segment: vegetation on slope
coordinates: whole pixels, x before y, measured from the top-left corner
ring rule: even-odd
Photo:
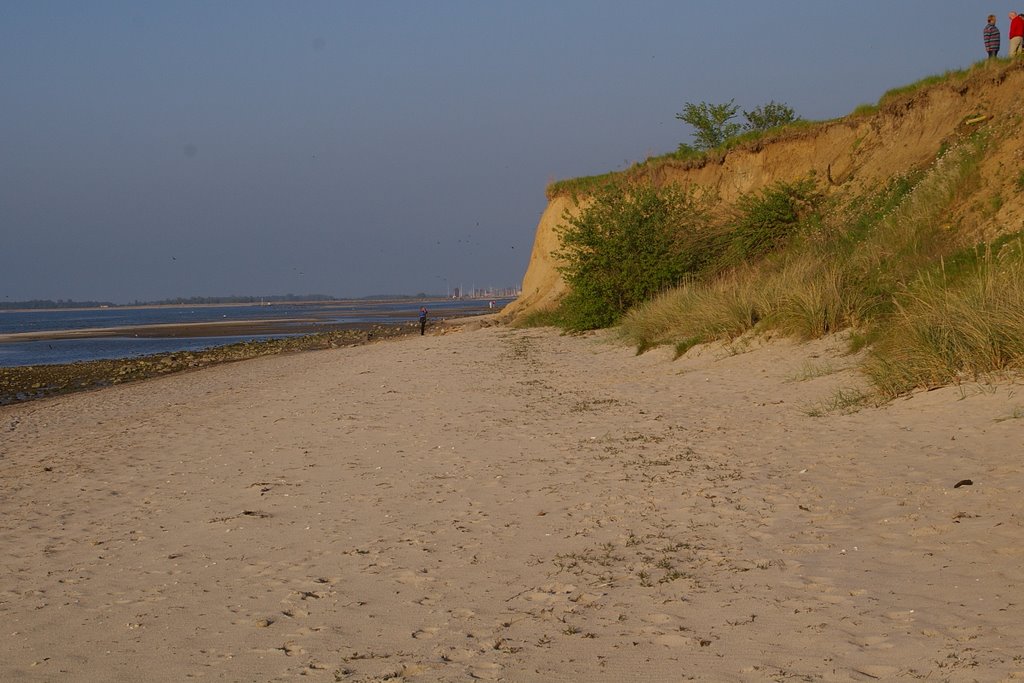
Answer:
[[[883,185],[853,194],[825,193],[820,179],[810,176],[796,183],[779,183],[742,197],[722,216],[710,197],[699,201],[668,184],[659,188],[636,172],[589,179],[571,190],[588,187],[589,199],[563,226],[562,273],[571,290],[557,310],[534,315],[533,324],[556,324],[573,331],[619,324],[622,336],[641,351],[654,346],[671,344],[679,355],[695,344],[769,331],[806,339],[850,329],[853,348],[869,347],[864,370],[880,394],[887,397],[997,372],[1024,370],[1024,250],[1021,233],[1006,234],[990,243],[967,244],[955,217],[965,204],[995,211],[1006,200],[999,194],[990,197],[983,192],[980,168],[991,148],[992,136],[1013,136],[1017,125],[962,135],[959,142],[944,146],[930,168],[910,170]],[[955,72],[886,93],[880,106],[940,82],[963,78],[967,72]],[[673,201],[680,213],[649,209]],[[1009,190],[1024,192],[1024,173]],[[638,249],[648,239],[661,246]]]

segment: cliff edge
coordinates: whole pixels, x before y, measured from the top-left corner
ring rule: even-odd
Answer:
[[[616,175],[623,178],[645,178],[658,185],[674,183],[703,192],[714,192],[725,210],[743,195],[780,182],[791,182],[813,174],[826,193],[860,192],[882,185],[895,177],[930,165],[943,148],[976,131],[990,131],[992,146],[981,167],[981,184],[969,197],[964,197],[950,223],[963,233],[964,240],[983,240],[1024,227],[1022,202],[1003,202],[1003,197],[1020,194],[1024,179],[1024,118],[1020,101],[1024,86],[1024,59],[1010,63],[982,64],[960,77],[950,77],[939,83],[885,96],[878,107],[868,114],[855,113],[840,119],[786,130],[699,161],[651,160]],[[565,222],[565,213],[577,210],[577,200],[565,193],[551,195],[538,224],[530,259],[523,281],[521,296],[502,311],[505,319],[514,321],[531,312],[555,306],[567,289],[554,254],[559,248],[558,227]]]

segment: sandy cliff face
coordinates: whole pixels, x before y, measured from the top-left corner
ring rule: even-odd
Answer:
[[[565,196],[557,196],[550,200],[538,223],[529,263],[522,284],[522,293],[517,299],[504,309],[503,314],[515,317],[530,311],[553,306],[568,288],[557,269],[559,264],[554,252],[559,249],[558,226],[564,223],[565,212],[575,210],[576,204],[572,198]]]
[[[643,172],[657,184],[675,183],[702,191],[714,191],[725,207],[742,195],[782,181],[791,182],[813,173],[827,192],[859,191],[884,183],[895,176],[932,163],[941,148],[965,134],[984,127],[992,130],[992,146],[983,164],[981,193],[1000,197],[998,209],[980,214],[966,201],[958,217],[962,228],[972,232],[974,237],[983,238],[1022,228],[1021,202],[1003,202],[1010,194],[1020,197],[1018,175],[1024,167],[1024,128],[1021,121],[1024,63],[978,69],[964,80],[939,84],[887,102],[876,114],[846,118],[782,134],[773,140],[730,151],[721,158],[696,166],[674,161]],[[567,196],[554,196],[540,218],[520,298],[503,311],[512,320],[531,311],[553,306],[567,290],[553,253],[559,248],[558,226],[564,223],[564,213],[575,209],[576,203]]]

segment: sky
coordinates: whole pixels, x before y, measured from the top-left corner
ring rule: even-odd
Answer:
[[[675,117],[687,102],[734,102],[745,110],[773,101],[786,103],[805,119],[830,119],[877,100],[885,91],[946,70],[963,68],[985,57],[981,34],[988,13],[997,13],[1005,50],[1008,6],[961,0],[759,0],[343,0],[319,1],[0,0],[0,300],[63,299],[126,302],[197,296],[323,294],[345,297],[515,286],[522,282],[549,181],[617,170],[690,141],[690,128]]]

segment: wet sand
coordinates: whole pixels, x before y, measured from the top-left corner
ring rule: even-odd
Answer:
[[[1000,680],[1023,675],[1024,475],[1020,385],[970,386],[928,392],[879,408],[812,418],[842,389],[861,383],[838,340],[697,348],[676,362],[662,349],[638,357],[600,336],[568,337],[546,330],[484,330],[258,359],[0,409],[0,612],[6,631],[0,643],[1,680],[313,680],[506,681],[739,680]]]
[[[312,319],[273,319],[275,320],[219,321],[199,323],[175,323],[112,327],[53,330],[0,334],[0,343],[66,339],[118,337],[177,338],[310,333],[331,329],[355,328],[366,324],[334,325],[329,326]]]
[[[111,327],[47,330],[26,332],[0,333],[0,343],[68,339],[116,337],[174,338],[290,334],[313,334],[341,330],[363,329],[375,326],[374,320],[393,320],[397,313],[393,310],[377,310],[362,307],[358,309],[359,322],[334,322],[339,318],[351,316],[354,306],[367,306],[366,302],[341,301],[317,303],[320,309],[319,314],[293,318],[273,317],[251,320],[225,320],[185,323],[165,323]],[[430,320],[432,324],[465,318],[494,316],[481,303],[479,311],[449,306],[444,302],[428,301],[430,308]],[[409,303],[408,321],[415,321],[421,300],[414,300]],[[119,307],[119,310],[146,310],[164,308],[181,308],[181,306],[139,306],[135,307]],[[224,304],[201,304],[187,308],[217,308]],[[264,308],[259,304],[238,304],[232,306],[252,308],[257,307]],[[77,310],[101,310],[100,309],[46,309],[46,312]],[[399,322],[391,322],[392,326],[404,324]]]

